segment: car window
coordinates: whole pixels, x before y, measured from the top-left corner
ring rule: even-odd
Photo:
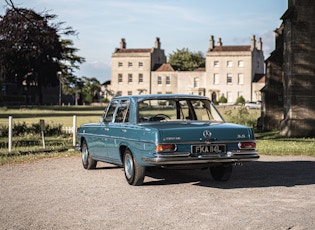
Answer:
[[[138,122],[156,122],[167,121],[186,120],[209,121],[224,122],[221,116],[209,100],[193,99],[168,99],[166,100],[144,100],[138,103]]]
[[[108,108],[106,113],[104,117],[104,122],[112,122],[114,113],[116,109],[118,103],[119,102],[115,100],[113,101],[112,101]]]
[[[122,100],[120,103],[120,104],[117,109],[117,111],[115,117],[115,122],[129,122],[129,101],[125,100]]]

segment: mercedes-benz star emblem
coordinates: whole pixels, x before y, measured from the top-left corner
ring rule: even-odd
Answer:
[[[206,138],[210,138],[212,134],[209,130],[205,130],[203,133],[203,136]]]

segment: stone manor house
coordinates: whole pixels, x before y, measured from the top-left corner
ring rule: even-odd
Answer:
[[[256,46],[256,40],[253,34],[250,45],[234,46],[224,46],[220,37],[216,44],[213,36],[210,37],[210,43],[209,48],[206,53],[206,64],[205,68],[199,68],[192,71],[182,71],[174,66],[167,64],[167,59],[161,45],[160,39],[156,38],[154,48],[127,48],[125,38],[121,39],[120,48],[116,48],[112,56],[112,75],[111,84],[109,87],[113,95],[152,94],[174,94],[178,93],[203,95],[208,97],[213,100],[218,100],[222,95],[227,98],[229,104],[234,104],[239,96],[243,96],[246,101],[261,101],[261,95],[260,89],[264,87],[265,83],[264,70],[264,57],[262,49],[262,40],[259,38]]]

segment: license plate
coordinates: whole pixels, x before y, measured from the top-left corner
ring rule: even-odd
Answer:
[[[192,145],[191,148],[191,152],[193,153],[206,154],[219,153],[226,152],[226,146],[221,144],[213,144],[209,145]]]

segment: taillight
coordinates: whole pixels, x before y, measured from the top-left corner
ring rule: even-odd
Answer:
[[[176,151],[177,147],[175,144],[159,144],[161,145],[157,145],[155,148],[156,152],[172,152]]]
[[[256,147],[256,142],[251,141],[249,142],[239,142],[238,145],[239,149],[255,149]]]

